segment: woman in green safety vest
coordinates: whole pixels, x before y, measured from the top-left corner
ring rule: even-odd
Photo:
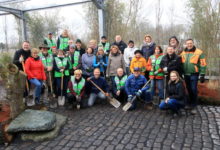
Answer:
[[[79,110],[82,105],[82,101],[81,101],[83,98],[85,90],[85,82],[86,82],[84,78],[82,76],[82,71],[78,69],[74,71],[74,76],[71,76],[69,83],[68,81],[67,98],[70,105],[75,106],[76,103],[77,108],[77,110],[78,108]]]
[[[73,75],[75,70],[80,69],[81,69],[81,56],[79,51],[76,51],[76,46],[73,44],[69,46],[68,57],[71,64],[71,67],[70,74]]]
[[[43,44],[38,48],[42,51],[39,54],[40,59],[42,62],[44,66],[44,70],[47,78],[46,83],[48,88],[48,92],[51,92],[50,82],[50,78],[52,83],[53,78],[52,77],[52,72],[51,74],[53,67],[53,58],[52,54],[49,54],[48,51],[50,49],[47,45]],[[47,99],[48,97],[47,93],[44,90],[45,86],[43,89],[44,95],[44,99]]]
[[[57,48],[62,50],[67,51],[68,49],[68,42],[70,39],[68,32],[69,31],[65,29],[61,35],[59,37],[57,41]]]
[[[125,91],[125,83],[127,79],[127,75],[125,74],[123,69],[122,68],[118,68],[117,71],[117,76],[114,77],[113,88],[112,86],[113,90],[113,96],[117,99],[121,101],[122,103],[126,102],[127,98],[127,95]]]
[[[162,59],[164,55],[163,56],[163,51],[161,47],[160,46],[156,46],[154,51],[154,55],[151,55],[148,60],[147,65],[147,69],[149,72],[149,78],[152,79],[151,82],[151,97],[155,96],[156,91],[156,87],[158,88],[159,94],[159,98],[162,99],[164,98],[163,86],[164,84],[163,80],[164,76],[164,73],[162,68],[160,68],[160,64]]]
[[[53,65],[54,71],[54,75],[56,86],[56,97],[58,97],[58,101],[60,99],[62,99],[61,94],[62,91],[62,96],[66,96],[67,86],[69,79],[70,73],[69,75],[70,64],[69,60],[66,56],[65,58],[64,51],[62,50],[58,50],[58,52],[57,57],[54,58]],[[63,89],[61,92],[61,85],[62,75],[63,77]]]

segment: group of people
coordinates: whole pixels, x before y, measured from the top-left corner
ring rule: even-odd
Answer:
[[[147,34],[144,38],[144,45],[139,49],[134,46],[134,41],[130,40],[127,44],[123,41],[120,35],[116,35],[114,42],[110,44],[106,36],[102,36],[99,44],[94,40],[89,41],[87,48],[83,50],[80,38],[74,42],[69,36],[66,29],[58,38],[57,43],[53,38],[53,34],[50,32],[43,42],[39,49],[35,48],[30,49],[30,42],[24,41],[21,49],[15,52],[13,62],[18,68],[26,73],[29,85],[33,84],[35,87],[33,103],[37,105],[41,103],[41,97],[42,91],[46,86],[49,92],[55,95],[58,100],[58,104],[65,97],[66,105],[79,107],[86,106],[93,106],[97,99],[104,100],[111,95],[122,103],[132,102],[132,106],[130,110],[135,109],[138,100],[143,101],[146,105],[146,109],[151,109],[156,96],[160,98],[158,105],[160,109],[169,109],[178,114],[180,109],[186,106],[191,108],[191,112],[195,113],[195,108],[197,104],[197,86],[199,78],[202,84],[205,80],[206,65],[207,66],[204,53],[194,45],[194,41],[190,39],[185,40],[185,48],[182,48],[177,38],[174,36],[169,39],[169,44],[166,50],[162,50],[161,46],[155,44],[151,36]],[[26,89],[23,96],[26,97],[28,93]],[[134,96],[137,99],[133,100]],[[188,94],[188,100],[186,96]]]

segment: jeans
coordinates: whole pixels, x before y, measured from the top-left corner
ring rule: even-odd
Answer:
[[[37,98],[37,102],[41,101],[40,100],[41,91],[42,85],[42,81],[35,78],[29,80],[31,84],[33,84],[35,87],[34,94],[36,100]]]
[[[101,99],[102,100],[106,99],[106,97],[103,93],[99,92],[98,94],[94,93],[91,93],[88,100],[88,106],[93,106],[97,97]]]
[[[156,86],[159,92],[159,98],[162,99],[164,98],[164,84],[163,79],[155,79],[151,80],[151,93],[152,99],[154,95],[155,97],[155,94],[156,88],[155,88]]]
[[[188,91],[189,95],[189,102],[188,100],[187,104],[193,107],[196,107],[198,102],[197,98],[198,92],[197,86],[198,82],[199,75],[198,77],[197,73],[196,75],[189,75],[191,76],[187,75],[184,75],[185,83],[186,83],[186,87]]]
[[[159,108],[163,110],[170,109],[174,112],[178,112],[179,109],[184,107],[184,105],[182,103],[175,99],[169,99],[167,104],[166,102],[165,104],[165,101],[162,101],[159,106]]]
[[[143,91],[140,97],[142,99],[147,103],[150,103],[152,101],[151,94],[148,90],[144,90],[146,91]],[[130,110],[136,109],[137,103],[137,97],[133,102],[131,107]]]

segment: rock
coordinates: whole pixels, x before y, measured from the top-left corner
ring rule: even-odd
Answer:
[[[56,124],[56,117],[54,113],[48,111],[44,111],[27,109],[23,112],[17,117],[12,121],[7,129],[7,132],[12,132],[29,131],[48,131],[54,129]]]
[[[57,137],[58,134],[64,124],[66,123],[67,117],[61,116],[63,115],[55,114],[56,116],[56,126],[53,130],[49,131],[39,132],[34,132],[26,133],[26,132],[21,134],[21,138],[23,141],[30,140],[37,142],[48,140],[53,138]]]

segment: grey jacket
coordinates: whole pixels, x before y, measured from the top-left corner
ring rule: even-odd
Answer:
[[[110,53],[108,61],[108,64],[106,74],[108,76],[116,76],[117,74],[117,69],[119,68],[123,68],[123,69],[126,74],[125,60],[124,62],[123,54],[119,53],[116,54],[118,55],[113,55]]]

